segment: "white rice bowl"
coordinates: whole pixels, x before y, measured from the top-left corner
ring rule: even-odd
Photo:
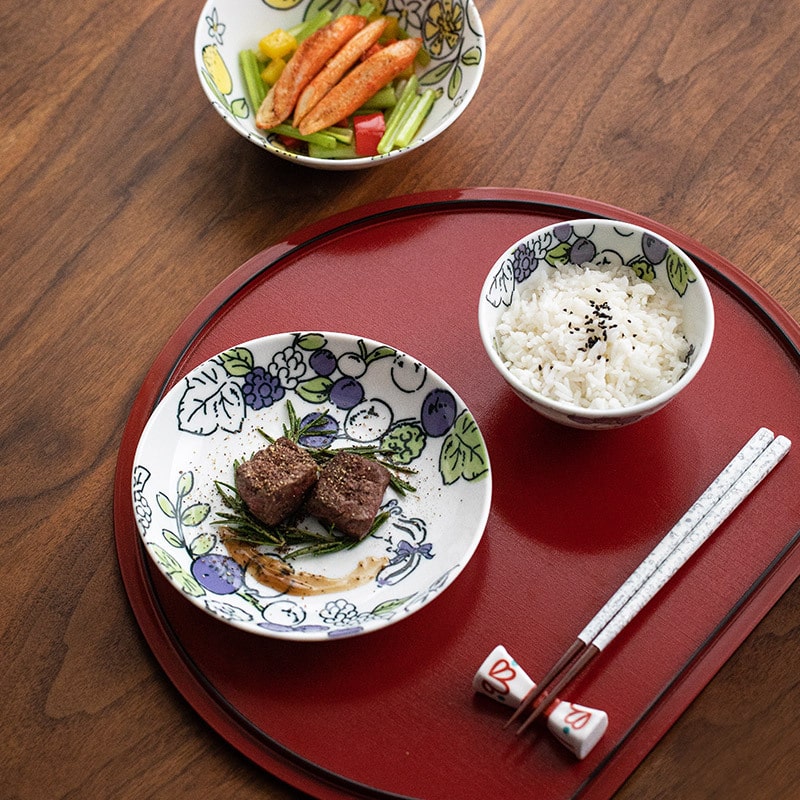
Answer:
[[[512,303],[503,313],[496,329],[497,350],[509,372],[527,388],[555,401],[592,409],[619,409],[656,397],[677,382],[686,369],[690,346],[684,333],[682,306],[675,295],[660,284],[639,279],[631,269],[621,265],[600,267],[589,265],[565,265],[559,269],[540,270],[519,286]]]
[[[699,373],[709,353],[714,333],[714,308],[709,287],[693,258],[661,235],[637,225],[609,219],[583,218],[553,223],[530,233],[508,247],[492,266],[484,282],[478,304],[478,325],[483,346],[493,366],[521,400],[545,418],[568,426],[586,429],[609,429],[637,422],[662,408],[684,391]]]

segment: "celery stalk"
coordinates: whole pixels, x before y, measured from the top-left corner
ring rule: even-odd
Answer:
[[[329,9],[324,9],[312,17],[297,25],[288,30],[295,38],[298,44],[324,26],[333,19],[333,14]]]
[[[396,137],[407,111],[417,95],[418,80],[414,74],[408,80],[396,104],[387,118],[385,132],[377,147],[377,153],[382,154],[388,153],[394,146]]]
[[[347,15],[354,15],[358,14],[358,8],[355,3],[349,1],[342,4],[336,12],[336,18]]]
[[[333,148],[321,147],[309,141],[308,148],[308,156],[315,158],[342,159],[357,158],[354,145],[338,144]]]
[[[353,144],[354,140],[354,133],[352,129],[343,127],[334,126],[330,126],[319,132],[330,135],[338,142],[347,145]]]
[[[397,97],[394,89],[391,84],[387,84],[366,101],[363,106],[354,113],[354,116],[359,114],[366,110],[372,111],[393,108],[397,103]]]
[[[266,95],[266,88],[260,74],[259,64],[255,53],[250,48],[239,52],[239,60],[247,94],[253,108],[254,113],[259,109]]]
[[[428,114],[435,100],[435,91],[429,88],[416,98],[402,122],[395,139],[395,145],[398,147],[404,147],[408,145],[414,137]]]
[[[311,143],[330,150],[335,148],[337,144],[337,140],[332,135],[322,132],[305,135],[300,133],[298,129],[286,123],[282,123],[268,130],[269,132],[290,137],[299,140]]]

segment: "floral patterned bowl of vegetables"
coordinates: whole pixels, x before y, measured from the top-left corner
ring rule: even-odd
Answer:
[[[371,167],[409,153],[442,133],[462,114],[478,89],[485,63],[485,38],[481,19],[472,0],[208,0],[200,13],[194,40],[195,62],[201,85],[212,106],[233,129],[256,145],[284,159],[320,169],[345,170]]]

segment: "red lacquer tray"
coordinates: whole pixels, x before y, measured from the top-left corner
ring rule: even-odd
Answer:
[[[168,677],[200,716],[240,752],[291,785],[321,799],[421,797],[426,800],[608,797],[614,792],[800,572],[800,458],[795,447],[766,481],[570,689],[568,699],[609,712],[609,731],[586,760],[578,762],[542,728],[520,739],[502,728],[508,712],[470,687],[474,672],[496,643],[503,643],[536,680],[572,640],[580,629],[757,428],[764,425],[800,443],[800,326],[740,270],[686,236],[627,211],[587,200],[519,189],[472,189],[436,192],[387,200],[325,220],[267,249],[236,270],[192,311],[155,361],[135,401],[121,444],[115,487],[116,540],[122,576],[139,625]],[[337,330],[386,342],[431,366],[465,399],[484,433],[492,462],[494,497],[486,533],[472,561],[444,595],[408,619],[366,636],[318,644],[272,640],[235,630],[188,603],[154,568],[138,540],[129,491],[134,450],[145,421],[164,391],[193,367],[217,352],[257,336],[293,330]],[[709,282],[717,312],[717,333],[701,376],[665,410],[630,427],[597,433],[559,427],[530,412],[494,372],[481,346],[476,319],[479,290],[492,262],[522,235],[556,220],[602,215],[644,225],[673,240],[696,259]]]

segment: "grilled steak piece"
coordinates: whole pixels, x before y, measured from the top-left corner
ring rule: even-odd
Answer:
[[[306,511],[321,520],[334,526],[343,533],[359,540],[364,538],[369,531],[380,507],[390,479],[389,471],[380,464],[356,454],[342,452],[335,455],[321,470],[316,484],[309,494],[306,504]]]
[[[267,525],[276,525],[299,509],[307,492],[317,479],[318,469],[316,462],[307,452],[289,439],[281,437],[266,448],[259,451],[249,460],[239,464],[235,471],[235,484],[240,496],[252,513]]]

